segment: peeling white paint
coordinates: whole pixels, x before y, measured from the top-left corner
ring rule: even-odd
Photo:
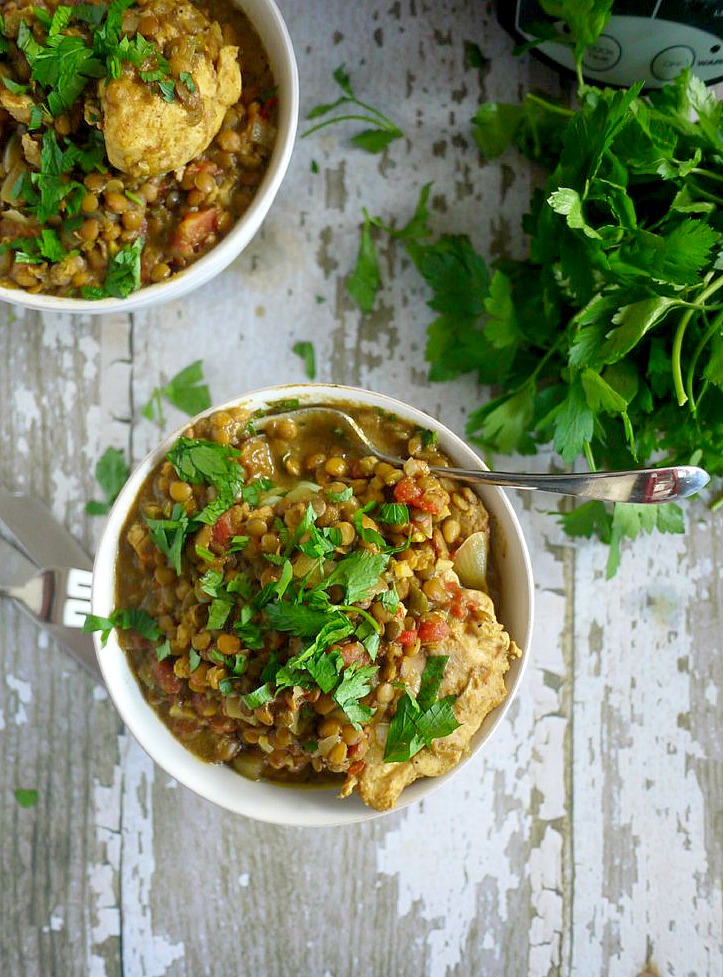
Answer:
[[[123,944],[123,973],[146,977],[163,977],[174,962],[184,957],[184,944],[171,942],[166,936],[154,933],[151,908],[151,891],[155,864],[153,844],[153,786],[155,778],[155,767],[153,762],[131,737],[122,737],[121,754],[125,776],[123,796],[123,859],[121,869],[124,933]]]
[[[107,977],[107,972],[104,959],[96,954],[91,954],[89,958],[89,964],[88,977]]]
[[[32,700],[32,687],[30,683],[16,678],[8,673],[5,677],[6,683],[10,689],[14,692],[17,698],[16,709],[15,715],[11,718],[16,725],[23,725],[27,723],[28,717],[26,707]]]
[[[93,794],[96,834],[99,847],[105,856],[104,861],[89,865],[88,878],[92,900],[89,909],[91,920],[88,952],[89,958],[101,961],[93,966],[104,968],[98,973],[105,974],[105,963],[95,950],[111,938],[120,936],[121,928],[120,908],[118,904],[117,890],[121,840],[120,832],[121,790],[121,769],[115,765],[111,785],[94,784]]]
[[[25,424],[29,426],[40,421],[42,415],[40,406],[34,391],[25,387],[18,387],[13,394],[13,407],[19,416],[23,418]]]

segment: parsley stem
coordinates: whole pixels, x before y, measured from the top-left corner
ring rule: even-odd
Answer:
[[[693,387],[693,381],[695,372],[699,358],[703,350],[712,337],[719,331],[723,322],[723,310],[710,323],[705,312],[703,312],[703,316],[708,326],[703,336],[697,345],[692,356],[688,371],[686,386],[692,413],[696,413],[698,403],[707,388],[707,382],[703,385],[700,396],[697,401],[694,396]]]
[[[590,442],[586,441],[583,447],[584,454],[589,468],[591,472],[595,472],[597,469]]]
[[[368,104],[354,97],[353,102],[360,108],[371,113],[379,119],[379,124],[391,131],[401,132],[391,120],[379,110]]]
[[[723,183],[723,175],[714,172],[703,168],[695,167],[689,171],[690,173],[706,177]]]
[[[699,196],[723,206],[723,198],[722,198],[702,189],[696,184],[691,181],[689,181],[687,185],[689,189],[696,191]]]
[[[575,113],[573,110],[567,109],[532,93],[528,93],[525,97],[525,100],[541,107],[547,111],[569,117],[573,116]]]
[[[377,621],[374,617],[365,610],[355,605],[333,605],[335,610],[345,611],[348,614],[358,614],[365,618],[374,628],[380,635],[383,631],[383,627],[381,623]]]
[[[671,355],[674,386],[679,406],[685,405],[689,399],[683,382],[681,356],[684,336],[688,325],[696,311],[695,307],[687,309],[682,316],[675,333]],[[709,284],[710,275],[706,281],[707,287],[699,294],[696,305],[698,310],[705,305],[707,299],[723,286],[723,275],[721,275]]]
[[[324,128],[337,123],[347,121],[358,121],[368,123],[395,135],[396,136],[402,136],[401,131],[393,124],[387,120],[383,122],[376,118],[359,114],[346,114],[328,119],[314,126],[302,134],[302,139]]]

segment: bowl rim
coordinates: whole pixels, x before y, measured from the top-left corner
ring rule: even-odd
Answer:
[[[99,315],[134,311],[178,299],[204,284],[221,272],[245,249],[260,228],[276,197],[289,165],[295,143],[299,114],[299,73],[291,36],[275,0],[229,0],[245,12],[266,47],[280,94],[277,137],[267,170],[249,207],[227,235],[204,256],[166,281],[145,286],[123,299],[113,297],[91,300],[35,293],[0,285],[0,301],[14,306],[48,312]]]
[[[100,634],[94,633],[94,644],[100,668],[109,693],[123,721],[145,752],[171,777],[205,799],[229,811],[266,823],[298,827],[323,827],[354,823],[400,811],[436,790],[480,752],[501,723],[516,696],[529,661],[534,615],[534,592],[532,566],[524,535],[514,510],[503,489],[496,486],[477,487],[495,523],[498,534],[498,559],[514,568],[508,573],[523,584],[515,593],[521,630],[509,628],[522,656],[512,662],[504,679],[509,691],[504,701],[490,712],[473,738],[471,750],[456,766],[440,777],[420,779],[406,788],[392,811],[377,811],[365,806],[356,794],[339,801],[334,787],[301,789],[260,781],[249,781],[225,766],[210,764],[198,758],[177,741],[143,697],[113,630],[105,647],[101,647]],[[255,409],[293,398],[310,403],[324,400],[380,407],[404,419],[438,432],[440,448],[466,467],[487,468],[474,451],[445,425],[422,410],[391,397],[366,389],[336,384],[308,383],[258,388],[211,407],[187,421],[169,434],[136,466],[111,509],[97,551],[93,572],[92,613],[107,618],[114,606],[115,560],[118,540],[130,508],[147,476],[185,430],[201,418],[233,406],[250,406]]]

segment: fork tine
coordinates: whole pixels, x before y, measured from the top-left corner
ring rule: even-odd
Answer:
[[[75,598],[69,598],[63,603],[61,624],[67,628],[82,629],[85,622],[86,616],[91,612],[91,605],[89,600],[83,600]]]
[[[78,598],[85,601],[90,601],[92,587],[92,571],[76,568],[71,568],[68,573],[67,590],[69,598]]]

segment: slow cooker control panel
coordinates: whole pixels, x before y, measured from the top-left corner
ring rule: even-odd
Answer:
[[[706,84],[723,79],[723,0],[628,0],[614,4],[612,17],[596,44],[588,49],[583,65],[586,76],[602,83],[625,86],[643,78],[648,87],[659,87],[673,79],[684,68],[689,66]],[[535,34],[530,29],[533,24],[550,20],[535,0],[518,0],[513,5],[503,0],[498,5],[498,16],[504,27],[526,40],[534,40]],[[549,60],[569,69],[575,68],[571,52],[562,45],[546,42],[539,45],[539,52]],[[514,23],[509,17],[514,8]]]

